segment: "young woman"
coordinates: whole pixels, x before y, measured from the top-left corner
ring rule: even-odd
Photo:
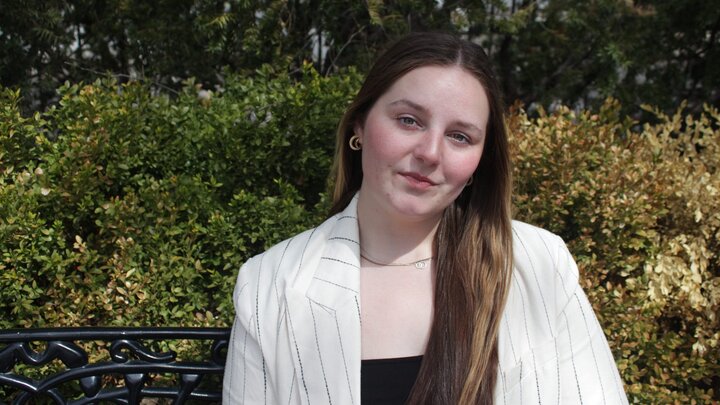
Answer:
[[[510,218],[511,172],[500,91],[486,55],[479,46],[444,33],[412,34],[396,42],[375,64],[338,127],[333,215],[319,226],[283,242],[247,262],[240,271],[234,295],[236,314],[224,377],[224,404],[511,404],[528,403],[611,404],[627,402],[613,358],[602,331],[579,284],[577,268],[560,237]]]

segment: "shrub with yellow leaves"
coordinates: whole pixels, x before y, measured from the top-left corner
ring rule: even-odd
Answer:
[[[582,283],[605,329],[632,403],[701,403],[717,401],[720,366],[719,330],[720,290],[720,113],[709,106],[698,117],[683,113],[682,107],[671,117],[644,106],[655,115],[657,121],[638,127],[618,117],[619,105],[610,99],[597,114],[561,108],[551,113],[542,112],[532,120],[521,109],[511,114],[508,124],[512,138],[514,166],[516,218],[553,230],[566,240],[579,265]]]

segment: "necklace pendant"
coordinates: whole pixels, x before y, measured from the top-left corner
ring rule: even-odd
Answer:
[[[425,260],[421,261],[418,261],[414,263],[416,269],[420,270],[424,269],[427,265],[427,261]]]

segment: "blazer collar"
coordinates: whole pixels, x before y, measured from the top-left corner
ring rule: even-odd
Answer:
[[[287,316],[288,337],[298,386],[299,402],[308,405],[319,401],[358,405],[360,394],[361,339],[359,286],[360,280],[359,232],[356,213],[357,209],[357,195],[344,211],[332,217],[315,229],[307,241],[296,278],[285,292]]]
[[[306,297],[315,302],[329,308],[335,309],[345,304],[350,300],[359,302],[360,276],[360,260],[359,231],[357,217],[357,205],[358,195],[356,195],[344,210],[330,218],[315,230],[316,234],[310,239],[316,239],[316,243],[308,242],[314,246],[309,246],[299,272],[299,276],[294,286],[297,292],[303,292]]]

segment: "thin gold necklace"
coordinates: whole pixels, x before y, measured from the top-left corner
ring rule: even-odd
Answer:
[[[382,263],[369,258],[361,251],[360,256],[369,262],[381,266],[390,266],[394,267],[413,266],[417,269],[421,270],[427,267],[429,261],[435,258],[432,256],[412,262],[408,263]]]

